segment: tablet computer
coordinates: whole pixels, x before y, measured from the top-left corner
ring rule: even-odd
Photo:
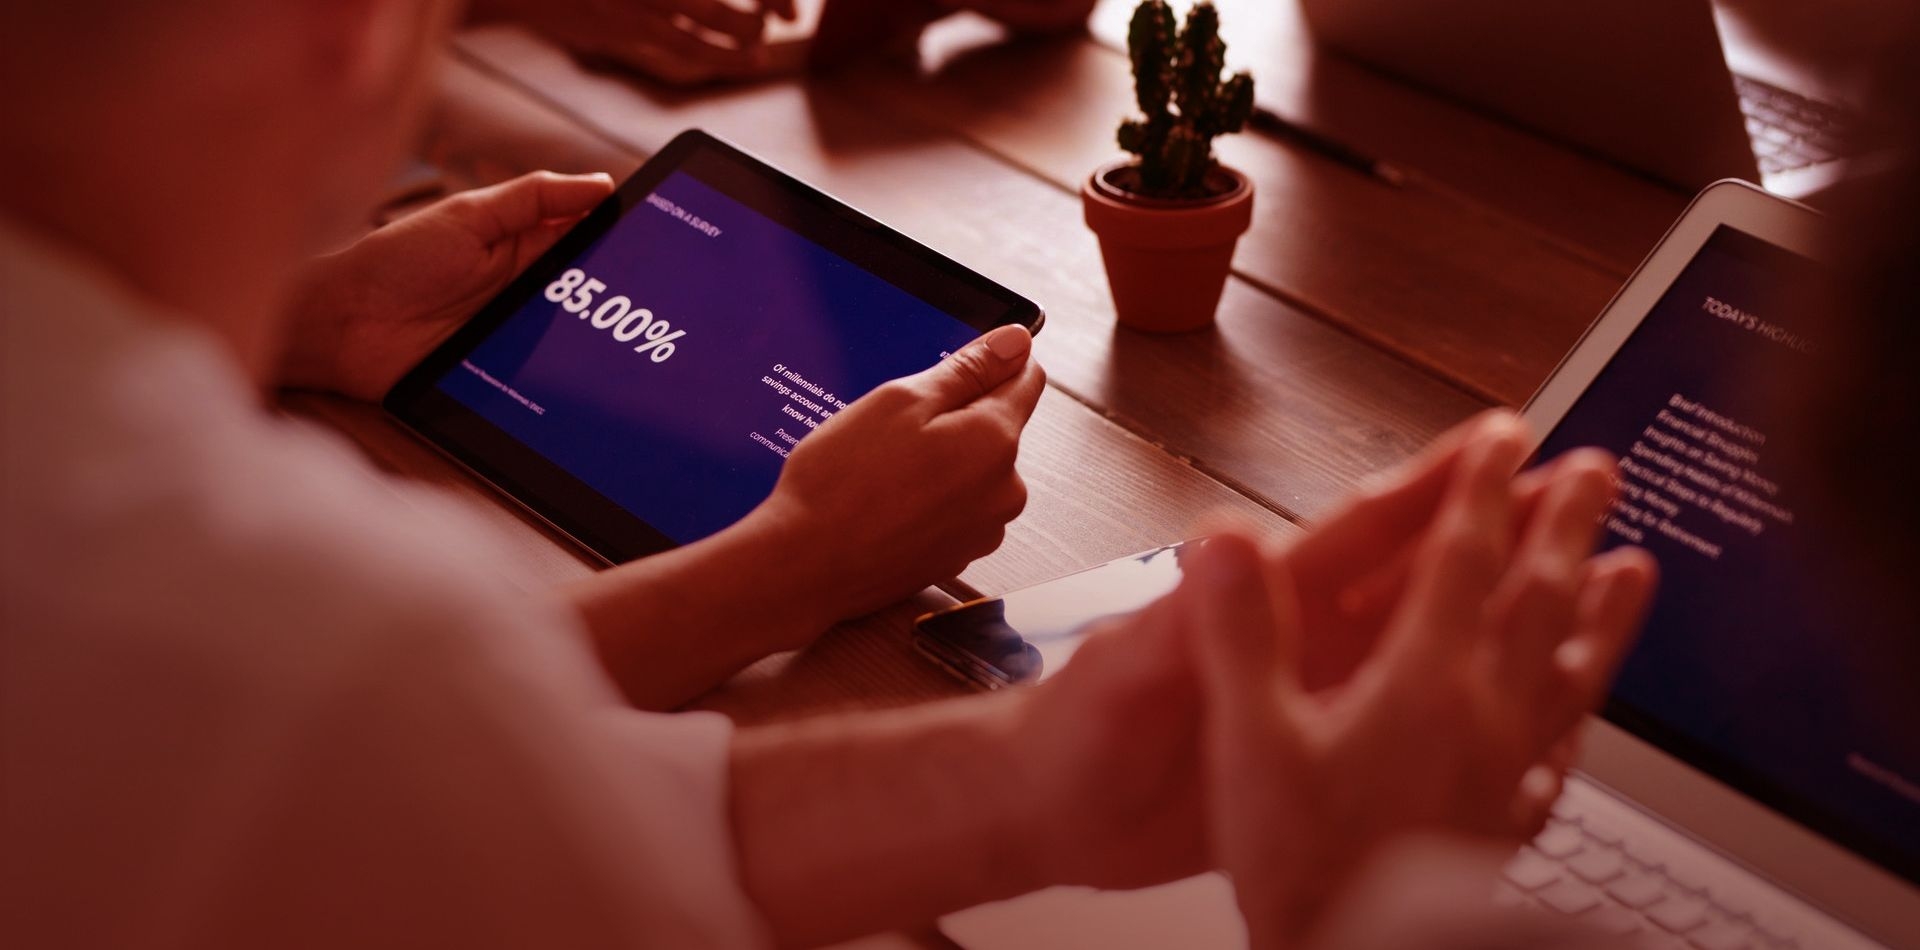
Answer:
[[[1067,664],[1102,620],[1133,614],[1178,587],[1187,551],[1205,542],[1193,540],[1163,546],[994,597],[981,598],[922,615],[915,622],[914,646],[950,673],[971,684],[991,689],[1020,685],[1036,685],[1054,676]]]
[[[384,406],[400,423],[602,559],[615,563],[698,540],[735,522],[770,494],[786,456],[799,439],[880,383],[925,369],[989,329],[1011,323],[1039,331],[1044,315],[1033,302],[708,134],[695,130],[679,135],[394,388]]]

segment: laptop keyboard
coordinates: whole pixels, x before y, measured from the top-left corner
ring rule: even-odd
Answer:
[[[1736,74],[1734,80],[1737,96],[1761,171],[1768,175],[1852,156],[1855,150],[1850,131],[1854,122],[1849,112],[1841,107],[1811,99],[1753,78]]]
[[[1546,829],[1506,866],[1495,900],[1507,907],[1535,907],[1571,917],[1623,940],[1621,945],[1649,950],[1782,950],[1805,947],[1784,922],[1767,918],[1763,908],[1741,906],[1713,893],[1710,887],[1648,847],[1642,847],[1627,829],[1610,823],[1596,811],[1585,809],[1569,795],[1558,802]]]

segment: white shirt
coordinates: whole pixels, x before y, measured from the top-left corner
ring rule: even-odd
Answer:
[[[716,714],[650,715],[628,709],[598,667],[574,615],[501,585],[500,540],[454,500],[384,480],[341,443],[268,414],[216,342],[140,302],[104,274],[0,225],[0,391],[0,883],[0,947],[730,947],[765,943],[764,925],[740,888],[727,815],[727,722]]]

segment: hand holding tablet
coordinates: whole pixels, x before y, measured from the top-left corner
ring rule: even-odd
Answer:
[[[702,132],[677,137],[392,390],[385,405],[398,420],[606,560],[616,563],[704,538],[740,520],[772,494],[784,464],[808,436],[883,384],[924,371],[996,326],[1040,327],[1038,306]],[[909,490],[951,508],[958,499],[1016,511],[1014,488],[962,483],[963,456],[981,456],[1011,471],[1010,458],[1040,383],[1032,376],[1006,411],[969,411],[946,423],[925,412],[926,432],[870,420],[875,435],[835,434],[836,455],[866,460],[840,469],[866,480],[859,507]],[[924,382],[899,385],[887,404],[899,410]],[[969,493],[943,497],[925,477]]]
[[[313,260],[304,276],[283,349],[280,382],[284,387],[336,392],[365,402],[379,402],[412,367],[470,319],[478,305],[495,296],[613,191],[614,181],[604,174],[576,175],[535,172],[491,186],[467,191],[432,204],[373,231],[346,248]]]
[[[998,548],[1006,526],[1025,506],[1028,491],[1014,466],[1021,431],[1045,389],[1045,373],[1030,358],[1030,336],[1021,326],[1000,327],[927,370],[886,384],[849,407],[795,448],[763,513],[799,527],[792,533],[812,550],[838,552],[833,573],[837,617],[861,615],[908,597],[934,580],[957,576],[970,562]]]

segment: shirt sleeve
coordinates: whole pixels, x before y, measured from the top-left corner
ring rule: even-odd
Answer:
[[[47,427],[49,437],[88,442],[41,456],[74,461],[8,469],[26,482],[9,488],[0,646],[0,841],[0,945],[46,947],[504,948],[755,947],[768,943],[765,925],[740,884],[728,810],[730,724],[717,714],[647,714],[629,708],[600,669],[572,611],[497,583],[501,540],[459,504],[424,493],[404,500],[335,446],[271,431],[249,418],[226,425],[203,399],[195,416]],[[170,372],[127,402],[162,408],[183,402],[196,377]]]
[[[592,663],[583,634],[563,611],[487,602],[468,593],[473,607],[447,609],[457,597],[433,597],[430,581],[425,602],[383,616],[320,705],[288,726],[288,767],[258,829],[239,843],[223,884],[208,892],[226,905],[213,909],[236,930],[209,934],[217,945],[283,946],[640,947],[754,947],[767,943],[762,922],[740,885],[728,811],[730,722],[715,713],[650,714],[628,708]]]

